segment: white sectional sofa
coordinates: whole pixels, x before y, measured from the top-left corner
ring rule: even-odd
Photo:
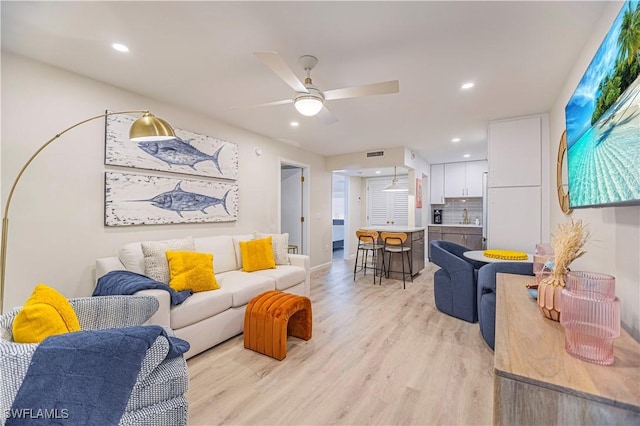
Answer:
[[[141,295],[153,295],[158,299],[160,306],[157,312],[147,323],[167,326],[174,330],[177,337],[187,340],[191,347],[184,357],[189,358],[243,332],[243,324],[246,305],[257,294],[270,290],[278,290],[306,296],[310,295],[310,261],[307,255],[289,254],[290,265],[277,265],[276,269],[269,269],[252,272],[242,272],[242,262],[240,253],[239,242],[253,239],[253,235],[220,236],[194,238],[195,252],[214,253],[214,272],[221,289],[194,293],[179,305],[171,306],[169,293],[162,290],[143,290],[135,293]],[[101,258],[96,261],[96,279],[113,270],[127,270],[145,275],[145,263],[140,241],[121,247],[118,256]]]

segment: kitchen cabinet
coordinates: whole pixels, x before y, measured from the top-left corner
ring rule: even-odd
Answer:
[[[549,181],[542,178],[544,151],[549,144],[548,134],[541,129],[548,129],[548,115],[533,116],[495,121],[490,123],[488,145],[489,173],[487,199],[488,204],[487,231],[487,247],[527,252],[550,233],[549,200]]]
[[[423,228],[414,228],[399,226],[371,226],[362,229],[380,232],[402,232],[406,233],[408,238],[403,245],[411,247],[411,262],[412,272],[414,276],[424,269],[425,265],[425,232]],[[406,255],[401,256],[392,256],[391,261],[391,265],[387,266],[390,270],[390,278],[402,280],[403,263],[406,270],[409,271],[409,265],[407,261]],[[383,244],[383,242],[380,238],[378,243]],[[388,259],[388,253],[385,257],[386,262]],[[380,262],[383,260],[379,258],[378,261]],[[382,268],[380,263],[379,267]]]
[[[490,161],[488,187],[512,187],[541,186],[542,131],[543,123],[541,115],[521,118],[494,121],[489,124],[488,152]]]
[[[442,239],[446,241],[451,241],[464,246],[472,250],[482,250],[482,227],[468,227],[446,226],[442,226]]]
[[[425,265],[425,245],[424,230],[411,233],[411,237],[412,241],[411,246],[412,262],[412,266],[414,275],[423,269]]]
[[[444,164],[444,198],[469,197],[482,197],[482,185],[483,173],[488,170],[488,165],[486,161],[474,161],[470,162],[448,163]]]
[[[431,173],[430,178],[430,204],[444,204],[444,184],[445,180],[444,175],[444,164],[433,164],[430,168]]]
[[[430,242],[434,240],[442,240],[442,236],[441,227],[439,226],[429,226],[428,229],[428,256],[429,260],[431,259],[430,252]]]
[[[466,247],[470,250],[483,250],[483,242],[482,227],[468,226],[432,226],[434,225],[428,227],[428,235],[429,251],[430,249],[430,242],[434,240],[441,240],[450,241]],[[428,254],[430,260],[430,250]]]

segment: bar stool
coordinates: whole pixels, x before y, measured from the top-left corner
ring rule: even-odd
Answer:
[[[363,271],[365,276],[367,268],[373,269],[374,285],[375,285],[376,276],[378,271],[378,251],[382,250],[383,246],[378,243],[379,233],[376,231],[371,231],[359,230],[355,232],[358,239],[358,245],[356,253],[356,258],[354,268],[354,282],[358,271]],[[359,254],[362,253],[362,257],[360,267],[358,264]],[[370,252],[372,259],[370,264],[368,260]],[[382,273],[380,276],[380,283],[382,279]]]
[[[406,289],[406,280],[405,278],[407,274],[411,277],[411,281],[413,281],[411,252],[411,247],[403,245],[408,237],[406,233],[398,232],[381,232],[380,237],[383,242],[383,270],[386,270],[386,277],[389,278],[389,272],[401,272],[399,271],[391,271],[391,258],[393,254],[400,254],[400,261],[402,265],[403,289]],[[405,264],[403,254],[406,253],[409,267],[409,271],[405,273]],[[387,267],[384,257],[384,253],[388,253],[389,261]]]

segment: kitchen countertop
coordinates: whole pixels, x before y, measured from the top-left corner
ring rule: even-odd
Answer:
[[[468,224],[430,224],[427,226],[432,227],[430,226],[441,227],[467,227],[478,228],[482,228],[482,225]]]
[[[418,227],[398,226],[376,226],[372,227],[366,227],[360,228],[364,230],[375,231],[399,232],[413,232],[424,231],[427,227]]]

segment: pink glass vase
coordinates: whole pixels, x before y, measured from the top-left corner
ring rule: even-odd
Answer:
[[[603,365],[611,365],[614,361],[613,343],[615,338],[620,337],[620,301],[615,295],[615,278],[609,275],[582,271],[572,271],[567,274],[567,281],[561,297],[561,314],[560,321],[565,329],[565,348],[569,354],[585,361]]]
[[[533,272],[536,277],[536,284],[539,285],[541,281],[542,281],[549,276],[553,269],[554,253],[553,248],[550,244],[540,243],[536,245],[533,257]]]

